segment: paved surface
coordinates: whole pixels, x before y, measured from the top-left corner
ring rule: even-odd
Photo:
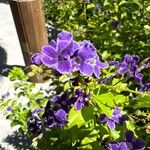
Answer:
[[[9,65],[24,65],[24,62],[22,54],[15,27],[11,12],[10,7],[7,0],[0,0],[0,96],[5,93],[5,92],[11,88],[11,83],[8,79],[8,78],[1,76],[2,71]],[[10,122],[6,120],[2,114],[0,114],[0,146],[0,150],[4,148],[1,148],[1,147],[5,147],[4,149],[8,149],[12,150],[17,148],[13,148],[10,143],[15,140],[9,140],[14,137],[16,136],[13,136],[19,134],[13,131],[16,129],[12,129],[10,126]]]

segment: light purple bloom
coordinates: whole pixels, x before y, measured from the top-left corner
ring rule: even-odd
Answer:
[[[129,150],[127,146],[126,142],[122,141],[120,142],[115,142],[109,143],[109,150]]]
[[[133,56],[126,54],[124,57],[124,59],[120,66],[119,70],[118,71],[119,74],[124,74],[128,72],[129,72],[129,73],[132,78],[135,71],[136,73],[138,68],[137,64],[139,61],[139,57],[137,56]]]
[[[65,121],[66,119],[67,114],[66,113],[63,109],[59,109],[56,113],[55,111],[55,116],[57,119],[57,120],[61,121]]]
[[[100,61],[98,56],[96,52],[96,49],[90,41],[85,41],[80,43],[80,48],[76,50],[74,54],[73,57],[74,55],[73,67],[75,70],[79,70],[81,74],[85,75],[86,76],[90,76],[94,73],[96,77],[99,77],[100,73],[101,75],[100,69],[102,69],[108,67],[108,64],[106,63],[104,63]]]
[[[112,130],[114,130],[116,126],[116,122],[118,124],[120,124],[121,112],[121,110],[120,109],[116,107],[114,110],[112,115],[111,118],[108,118],[105,114],[101,114],[100,117],[100,121],[103,123],[107,123],[108,127]]]
[[[73,41],[73,37],[71,33],[67,32],[62,32],[60,33],[59,33],[57,38],[57,42],[56,42],[53,40],[51,41],[49,45],[46,45],[42,47],[42,53],[41,60],[44,65],[49,66],[55,69],[61,73],[71,73],[72,69],[71,57],[78,46],[77,42]]]
[[[43,55],[40,53],[35,53],[31,58],[31,63],[34,64],[38,65],[42,65],[41,56]]]
[[[128,73],[130,77],[133,77],[136,81],[137,84],[141,84],[142,83],[143,75],[143,74],[139,72],[138,63],[140,59],[138,56],[133,56],[126,54],[123,61],[120,65],[118,71],[118,73],[122,75],[126,73]]]

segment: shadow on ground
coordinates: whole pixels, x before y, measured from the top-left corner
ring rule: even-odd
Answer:
[[[7,60],[7,54],[3,47],[0,46],[0,76],[2,73],[4,68],[5,68]]]
[[[5,76],[7,77],[10,70],[14,67],[21,67],[23,70],[24,66],[14,65],[7,65],[7,54],[3,47],[0,46],[0,75]]]
[[[7,138],[3,140],[4,142],[9,144],[10,145],[11,145],[16,149],[30,150],[31,148],[31,141],[27,136],[20,133],[16,131],[14,133],[6,137]]]

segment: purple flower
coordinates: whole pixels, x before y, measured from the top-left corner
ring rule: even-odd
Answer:
[[[117,29],[119,29],[120,25],[118,21],[114,20],[112,20],[111,23],[111,25]]]
[[[67,116],[66,112],[62,109],[59,109],[59,110],[55,112],[55,116],[58,121],[66,121],[66,116]]]
[[[13,113],[13,111],[11,107],[12,106],[7,106],[7,111],[11,113]]]
[[[40,108],[35,109],[32,113],[32,117],[38,117],[39,119],[38,113],[39,113],[43,110]]]
[[[138,66],[139,58],[138,56],[133,56],[126,54],[123,61],[120,65],[118,72],[121,76],[122,75],[126,73],[128,73],[130,77],[133,77],[136,81],[137,84],[141,84],[142,83],[143,75],[143,74],[139,72]]]
[[[131,131],[127,131],[125,134],[125,136],[126,140],[117,142],[113,142],[109,143],[109,150],[144,150],[145,148],[145,144],[144,140],[139,138],[135,139],[134,138],[134,133]]]
[[[139,61],[139,57],[137,56],[132,57],[131,55],[126,54],[123,61],[120,66],[120,67],[118,71],[119,75],[120,73],[121,75],[126,73],[129,72],[130,76],[133,77],[134,73],[135,72],[136,72],[138,68],[137,64]]]
[[[126,142],[122,141],[120,142],[115,142],[109,143],[109,150],[129,150],[127,146]]]
[[[145,143],[143,139],[138,138],[134,140],[134,133],[133,132],[129,130],[129,131],[126,132],[125,135],[127,145],[129,145],[130,146],[132,150],[143,150],[145,147]]]
[[[146,83],[144,84],[146,85],[141,85],[140,91],[143,92],[150,92],[150,80]]]
[[[112,115],[111,118],[108,118],[105,114],[101,114],[100,117],[100,121],[103,123],[107,123],[108,127],[112,130],[114,130],[116,125],[117,124],[121,124],[127,119],[123,119],[121,115],[121,110],[120,109],[116,107],[114,110]]]
[[[34,64],[38,65],[42,65],[41,56],[43,55],[40,53],[35,53],[31,58],[31,63]]]
[[[51,67],[60,73],[64,74],[65,73],[70,73],[74,71],[80,71],[80,73],[86,76],[90,76],[94,73],[96,77],[100,77],[99,76],[101,73],[101,69],[108,67],[108,64],[100,61],[98,55],[96,51],[96,49],[90,41],[84,41],[80,43],[77,42],[73,40],[73,37],[71,33],[63,31],[64,32],[59,33],[56,41],[52,40],[49,44],[42,47],[42,49],[41,53],[34,54],[31,59],[33,64],[43,64],[43,65]]]
[[[101,75],[100,69],[102,69],[108,67],[108,64],[106,63],[104,63],[100,61],[98,56],[96,52],[96,49],[90,41],[85,41],[80,43],[80,48],[76,50],[73,56],[74,60],[73,58],[73,69],[75,70],[79,70],[81,74],[85,75],[86,76],[90,76],[94,73],[96,77],[99,77],[100,73]]]
[[[6,93],[1,96],[2,101],[3,100],[7,99],[10,95],[10,93],[8,92]]]
[[[57,42],[56,42],[53,40],[51,41],[49,45],[46,45],[42,47],[42,52],[41,60],[44,65],[49,66],[55,69],[61,73],[71,73],[72,69],[71,57],[76,49],[78,48],[78,46],[77,42],[73,41],[73,37],[71,33],[67,32],[62,32],[60,33],[59,33],[57,38]]]
[[[81,110],[83,106],[88,106],[88,99],[90,98],[90,94],[83,93],[82,89],[76,89],[74,97],[72,99],[73,102],[75,102],[75,109],[77,110]]]

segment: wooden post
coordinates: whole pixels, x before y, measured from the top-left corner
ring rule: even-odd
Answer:
[[[48,43],[48,40],[46,32],[45,22],[43,10],[42,0],[10,0],[10,5],[12,12],[18,35],[22,50],[26,66],[31,64],[31,56],[35,53],[39,52],[41,48],[41,46]],[[17,59],[17,55],[16,53],[16,57]]]

